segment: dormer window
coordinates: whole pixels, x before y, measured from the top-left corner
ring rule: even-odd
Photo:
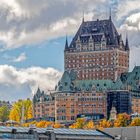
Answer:
[[[67,86],[68,84],[66,81],[64,85]]]
[[[97,28],[95,26],[92,30],[93,32],[97,31]]]

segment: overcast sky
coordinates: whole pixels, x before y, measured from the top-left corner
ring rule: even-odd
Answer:
[[[65,37],[67,33],[69,39],[69,43],[76,32],[82,21],[83,10],[85,14],[85,20],[89,20],[106,19],[109,17],[109,10],[111,6],[112,12],[112,19],[118,30],[122,35],[125,40],[126,34],[128,34],[130,46],[131,46],[130,61],[130,70],[132,70],[135,65],[140,65],[140,61],[139,57],[140,51],[140,4],[139,0],[0,0],[0,100],[16,100],[20,98],[26,98],[31,97],[38,87],[45,91],[54,89],[56,84],[60,78],[63,72],[64,61],[63,54],[65,42]]]

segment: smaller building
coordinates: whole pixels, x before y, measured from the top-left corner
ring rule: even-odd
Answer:
[[[114,138],[114,137],[108,134],[98,130],[89,130],[71,129],[62,129],[44,128],[36,128],[18,127],[1,127],[0,125],[0,139],[7,139],[12,140],[16,139],[33,140],[98,140],[113,140]]]
[[[140,140],[140,127],[120,127],[118,128],[105,128],[104,130],[105,132],[110,134],[115,137],[116,140]]]
[[[5,106],[9,107],[7,108],[10,109],[12,108],[12,104],[8,101],[0,101],[0,107]]]
[[[54,120],[55,116],[55,101],[54,94],[49,94],[51,93],[47,94],[45,93],[38,88],[38,89],[35,95],[34,94],[33,103],[33,110],[34,118],[37,119],[41,120],[41,119],[45,118],[47,120],[52,120],[50,121]]]

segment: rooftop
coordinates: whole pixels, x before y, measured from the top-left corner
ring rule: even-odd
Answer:
[[[95,43],[101,43],[101,41],[105,41],[107,46],[110,48],[115,47],[117,47],[118,48],[120,44],[121,41],[123,45],[126,50],[129,49],[128,39],[126,39],[126,46],[124,46],[124,44],[122,40],[122,36],[117,32],[117,30],[112,21],[110,17],[109,19],[104,20],[100,20],[98,19],[95,21],[83,21],[80,26],[77,32],[69,46],[68,45],[67,38],[66,41],[65,50],[74,49],[76,48],[76,42],[78,39],[81,43],[85,44],[89,42],[89,40],[91,40]]]

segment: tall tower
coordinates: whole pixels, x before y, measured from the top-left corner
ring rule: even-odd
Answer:
[[[115,80],[120,74],[128,71],[129,65],[129,49],[128,38],[126,38],[126,44],[123,43],[122,37],[117,31],[112,21],[111,17],[110,15],[109,19],[105,20],[87,21],[83,20],[79,28],[70,45],[69,46],[66,38],[66,43],[64,52],[65,64],[65,70],[69,71],[73,70],[77,72],[77,76],[79,80],[94,79],[96,80],[100,79],[110,79]]]

